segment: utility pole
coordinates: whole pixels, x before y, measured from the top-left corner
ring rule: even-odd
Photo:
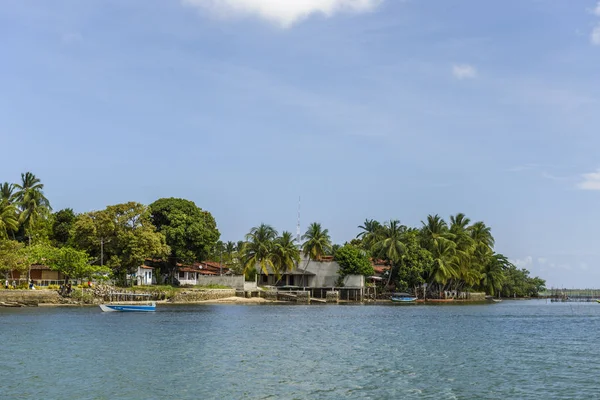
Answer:
[[[103,246],[104,242],[103,238],[101,238],[101,266],[103,266]]]

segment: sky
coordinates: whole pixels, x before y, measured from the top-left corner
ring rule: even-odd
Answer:
[[[299,197],[301,230],[318,221],[340,245],[356,236],[364,219],[395,220],[418,228],[429,213],[448,217],[459,212],[491,226],[498,252],[547,281],[548,287],[600,287],[600,3],[595,0],[509,0],[505,1],[455,0],[3,0],[0,11],[0,181],[19,182],[21,172],[31,171],[41,179],[54,210],[70,207],[81,213],[132,200],[148,204],[162,197],[188,198],[215,216],[223,240],[239,241],[252,227],[264,223],[296,233]]]

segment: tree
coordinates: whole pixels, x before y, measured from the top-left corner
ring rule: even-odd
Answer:
[[[269,272],[268,270],[269,266],[274,271],[273,256],[273,243],[278,234],[276,230],[271,226],[264,223],[257,227],[253,227],[246,236],[246,243],[244,247],[245,252],[244,263],[244,273],[247,277],[251,270],[255,270],[258,265],[260,269],[267,276]]]
[[[170,260],[173,265],[178,261],[188,263],[205,260],[213,251],[220,235],[213,217],[210,213],[201,209],[193,202],[188,200],[175,198],[162,198],[152,203],[149,207],[152,222],[156,227],[166,238],[166,242],[171,249]]]
[[[44,219],[48,216],[51,211],[50,203],[44,195],[43,190],[44,186],[38,178],[30,172],[21,174],[22,183],[13,185],[17,190],[15,197],[21,211],[20,217],[20,221],[23,226],[31,244],[31,239],[34,232],[34,228],[39,220]]]
[[[377,242],[377,236],[383,226],[378,221],[371,219],[365,219],[364,224],[357,227],[362,230],[356,237],[357,239],[361,239],[363,245],[365,249],[370,249],[373,244]]]
[[[403,237],[406,232],[407,227],[401,224],[399,220],[392,220],[386,222],[380,230],[377,240],[373,245],[372,248],[373,255],[380,257],[390,262],[392,267],[389,272],[387,284],[388,286],[390,284],[392,277],[399,264],[404,248]]]
[[[72,228],[76,219],[76,216],[72,208],[67,208],[59,211],[53,214],[52,228],[51,231],[50,238],[53,245],[59,247],[66,246],[70,241]]]
[[[363,250],[348,244],[336,250],[335,261],[339,264],[340,268],[338,273],[341,279],[348,275],[357,275],[372,276],[374,273],[374,269],[367,254]]]
[[[323,255],[327,254],[331,249],[332,243],[329,234],[328,229],[322,229],[321,224],[314,221],[309,227],[301,239],[306,241],[302,245],[302,250],[305,256],[307,256],[307,262],[303,271],[303,283],[305,286],[305,273],[309,262],[312,260],[320,261]]]
[[[291,232],[285,231],[273,241],[272,256],[274,270],[278,278],[284,273],[292,270],[300,262],[300,253],[298,248],[296,245],[295,240]]]
[[[0,240],[0,271],[4,273],[7,278],[9,273],[12,271],[16,271],[23,272],[27,271],[31,263],[30,264],[29,258],[22,243],[12,240]]]
[[[501,291],[504,280],[504,270],[508,269],[512,265],[504,255],[500,254],[494,254],[487,262],[484,267],[480,286],[490,295],[494,296],[497,292]]]
[[[17,231],[19,226],[17,216],[17,210],[13,204],[8,201],[4,199],[0,199],[0,239],[5,239],[9,237],[9,233]]]
[[[157,231],[150,219],[150,214],[147,207],[138,203],[130,202],[127,203],[109,206],[104,210],[87,213],[78,216],[73,227],[73,243],[77,249],[86,251],[94,258],[94,264],[106,265],[111,268],[114,277],[124,283],[126,274],[131,273],[147,259],[151,257],[164,258],[171,252],[163,233]]]
[[[397,272],[396,287],[400,290],[407,290],[412,287],[414,293],[418,294],[418,286],[422,285],[425,281],[424,276],[426,272],[430,270],[433,263],[433,258],[430,252],[421,246],[419,230],[413,228],[408,230],[403,236],[404,248]]]
[[[438,283],[443,287],[448,281],[450,279],[458,276],[455,268],[456,250],[456,245],[452,240],[441,237],[434,241],[434,247],[432,253],[433,260],[431,269],[429,273],[430,281],[430,286],[434,283]]]
[[[49,254],[48,254],[46,263],[51,269],[59,272],[66,276],[68,280],[69,278],[79,279],[90,278],[97,274],[110,273],[110,268],[91,264],[90,261],[92,261],[87,253],[70,247],[62,247],[60,248],[52,248]]]

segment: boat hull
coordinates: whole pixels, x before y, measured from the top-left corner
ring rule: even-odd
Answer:
[[[392,302],[405,303],[413,303],[417,301],[419,299],[416,297],[392,297],[391,300]]]
[[[156,306],[154,302],[152,304],[148,305],[123,304],[100,304],[101,310],[105,312],[152,312],[156,311]]]

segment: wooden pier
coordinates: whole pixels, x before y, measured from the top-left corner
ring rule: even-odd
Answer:
[[[595,302],[600,299],[600,289],[550,289],[550,293],[547,297],[553,302]]]

